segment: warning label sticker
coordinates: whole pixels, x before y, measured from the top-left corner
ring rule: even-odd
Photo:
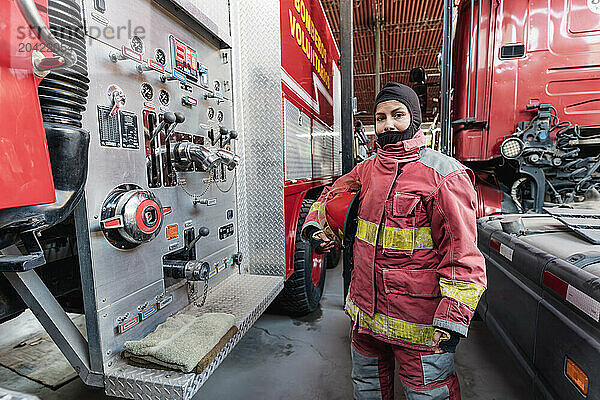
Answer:
[[[575,306],[595,320],[598,321],[600,320],[600,303],[588,295],[579,290],[573,286],[569,285],[567,291],[566,300]]]
[[[506,245],[501,243],[500,246],[499,253],[509,260],[510,261],[512,261],[513,257],[514,250]]]

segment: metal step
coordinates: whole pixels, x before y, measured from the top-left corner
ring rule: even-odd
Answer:
[[[239,330],[237,334],[232,338],[209,366],[200,374],[140,368],[128,365],[121,357],[105,372],[105,391],[106,395],[132,399],[190,399],[202,386],[242,337],[266,309],[282,289],[284,282],[282,277],[244,274],[237,274],[231,276],[216,287],[208,294],[205,305],[201,308],[191,305],[180,312],[187,314],[198,315],[210,312],[221,312],[230,313],[236,316],[236,324]]]

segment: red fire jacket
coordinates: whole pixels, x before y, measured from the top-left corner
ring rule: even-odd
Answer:
[[[319,210],[328,197],[357,180],[362,184],[358,215],[359,219],[357,233],[354,243],[354,266],[345,310],[361,332],[368,333],[385,341],[417,349],[430,350],[435,327],[453,331],[466,337],[471,317],[486,286],[485,264],[476,244],[476,196],[473,173],[457,161],[425,146],[425,138],[420,130],[412,139],[377,149],[376,156],[360,164],[325,190],[310,212],[303,227],[303,233],[309,225],[321,228]]]

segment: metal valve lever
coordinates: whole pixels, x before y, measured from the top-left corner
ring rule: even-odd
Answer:
[[[163,120],[159,124],[154,130],[151,135],[150,140],[151,142],[166,126],[171,127],[167,133],[166,140],[169,137],[176,125],[185,121],[185,116],[181,113],[178,112],[174,113],[170,112],[166,112],[163,116]]]
[[[175,122],[176,120],[175,114],[170,112],[166,112],[163,117],[163,119],[159,124],[154,130],[151,135],[150,141],[152,141],[158,134],[161,130],[163,130],[166,125],[169,125]]]
[[[208,280],[208,274],[211,266],[206,262],[193,260],[186,261],[177,255],[171,255],[164,263],[163,267],[165,271],[165,276],[181,279],[185,278],[190,281]],[[200,227],[198,230],[198,235],[187,245],[185,249],[179,250],[176,253],[184,254],[188,253],[200,239],[209,235],[211,231],[206,227]]]
[[[142,74],[148,71],[150,71],[154,69],[146,65],[137,65],[136,69],[138,73]]]
[[[160,77],[160,79],[162,83],[167,83],[165,82],[177,80],[179,79],[173,76],[170,76],[166,74],[162,74]]]
[[[238,135],[237,131],[231,130],[231,131],[224,127],[220,127],[219,130],[219,134],[216,138],[212,132],[209,132],[209,137],[211,140],[211,144],[214,146],[218,141],[223,140],[221,146],[225,146],[230,143],[231,140],[237,139]]]
[[[110,58],[111,62],[116,63],[119,61],[121,61],[127,59],[126,55],[125,57],[121,52],[118,53],[114,52],[110,52],[109,55],[109,60]]]
[[[233,130],[231,130],[228,135],[225,139],[223,143],[223,146],[227,146],[231,141],[232,140],[234,140],[238,138],[238,134],[237,131]]]
[[[37,38],[45,44],[47,49],[54,53],[54,56],[46,56],[36,49],[32,54],[33,64],[35,74],[39,77],[43,77],[49,72],[58,68],[67,68],[73,66],[77,61],[77,56],[75,52],[57,40],[43,20],[38,10],[38,7],[34,0],[17,0],[17,4],[23,16],[27,22],[30,28]]]
[[[194,247],[198,240],[209,235],[211,233],[210,232],[209,228],[205,227],[200,227],[198,231],[198,235],[189,243],[186,249],[186,250],[190,251],[189,250]]]
[[[171,125],[168,130],[166,136],[165,141],[167,141],[172,134],[176,126],[181,123],[185,122],[185,115],[179,112],[175,112],[175,122],[171,124]]]

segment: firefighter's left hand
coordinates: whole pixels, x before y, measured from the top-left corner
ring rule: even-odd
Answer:
[[[319,245],[318,250],[322,253],[324,253],[328,252],[336,247],[335,242],[328,237],[323,231],[321,231],[314,234],[313,238],[321,241],[322,243]]]
[[[441,349],[440,350],[439,344],[441,337],[442,339],[443,333],[439,331],[435,331],[433,337],[434,353],[436,354],[440,354],[445,353],[445,351]]]

